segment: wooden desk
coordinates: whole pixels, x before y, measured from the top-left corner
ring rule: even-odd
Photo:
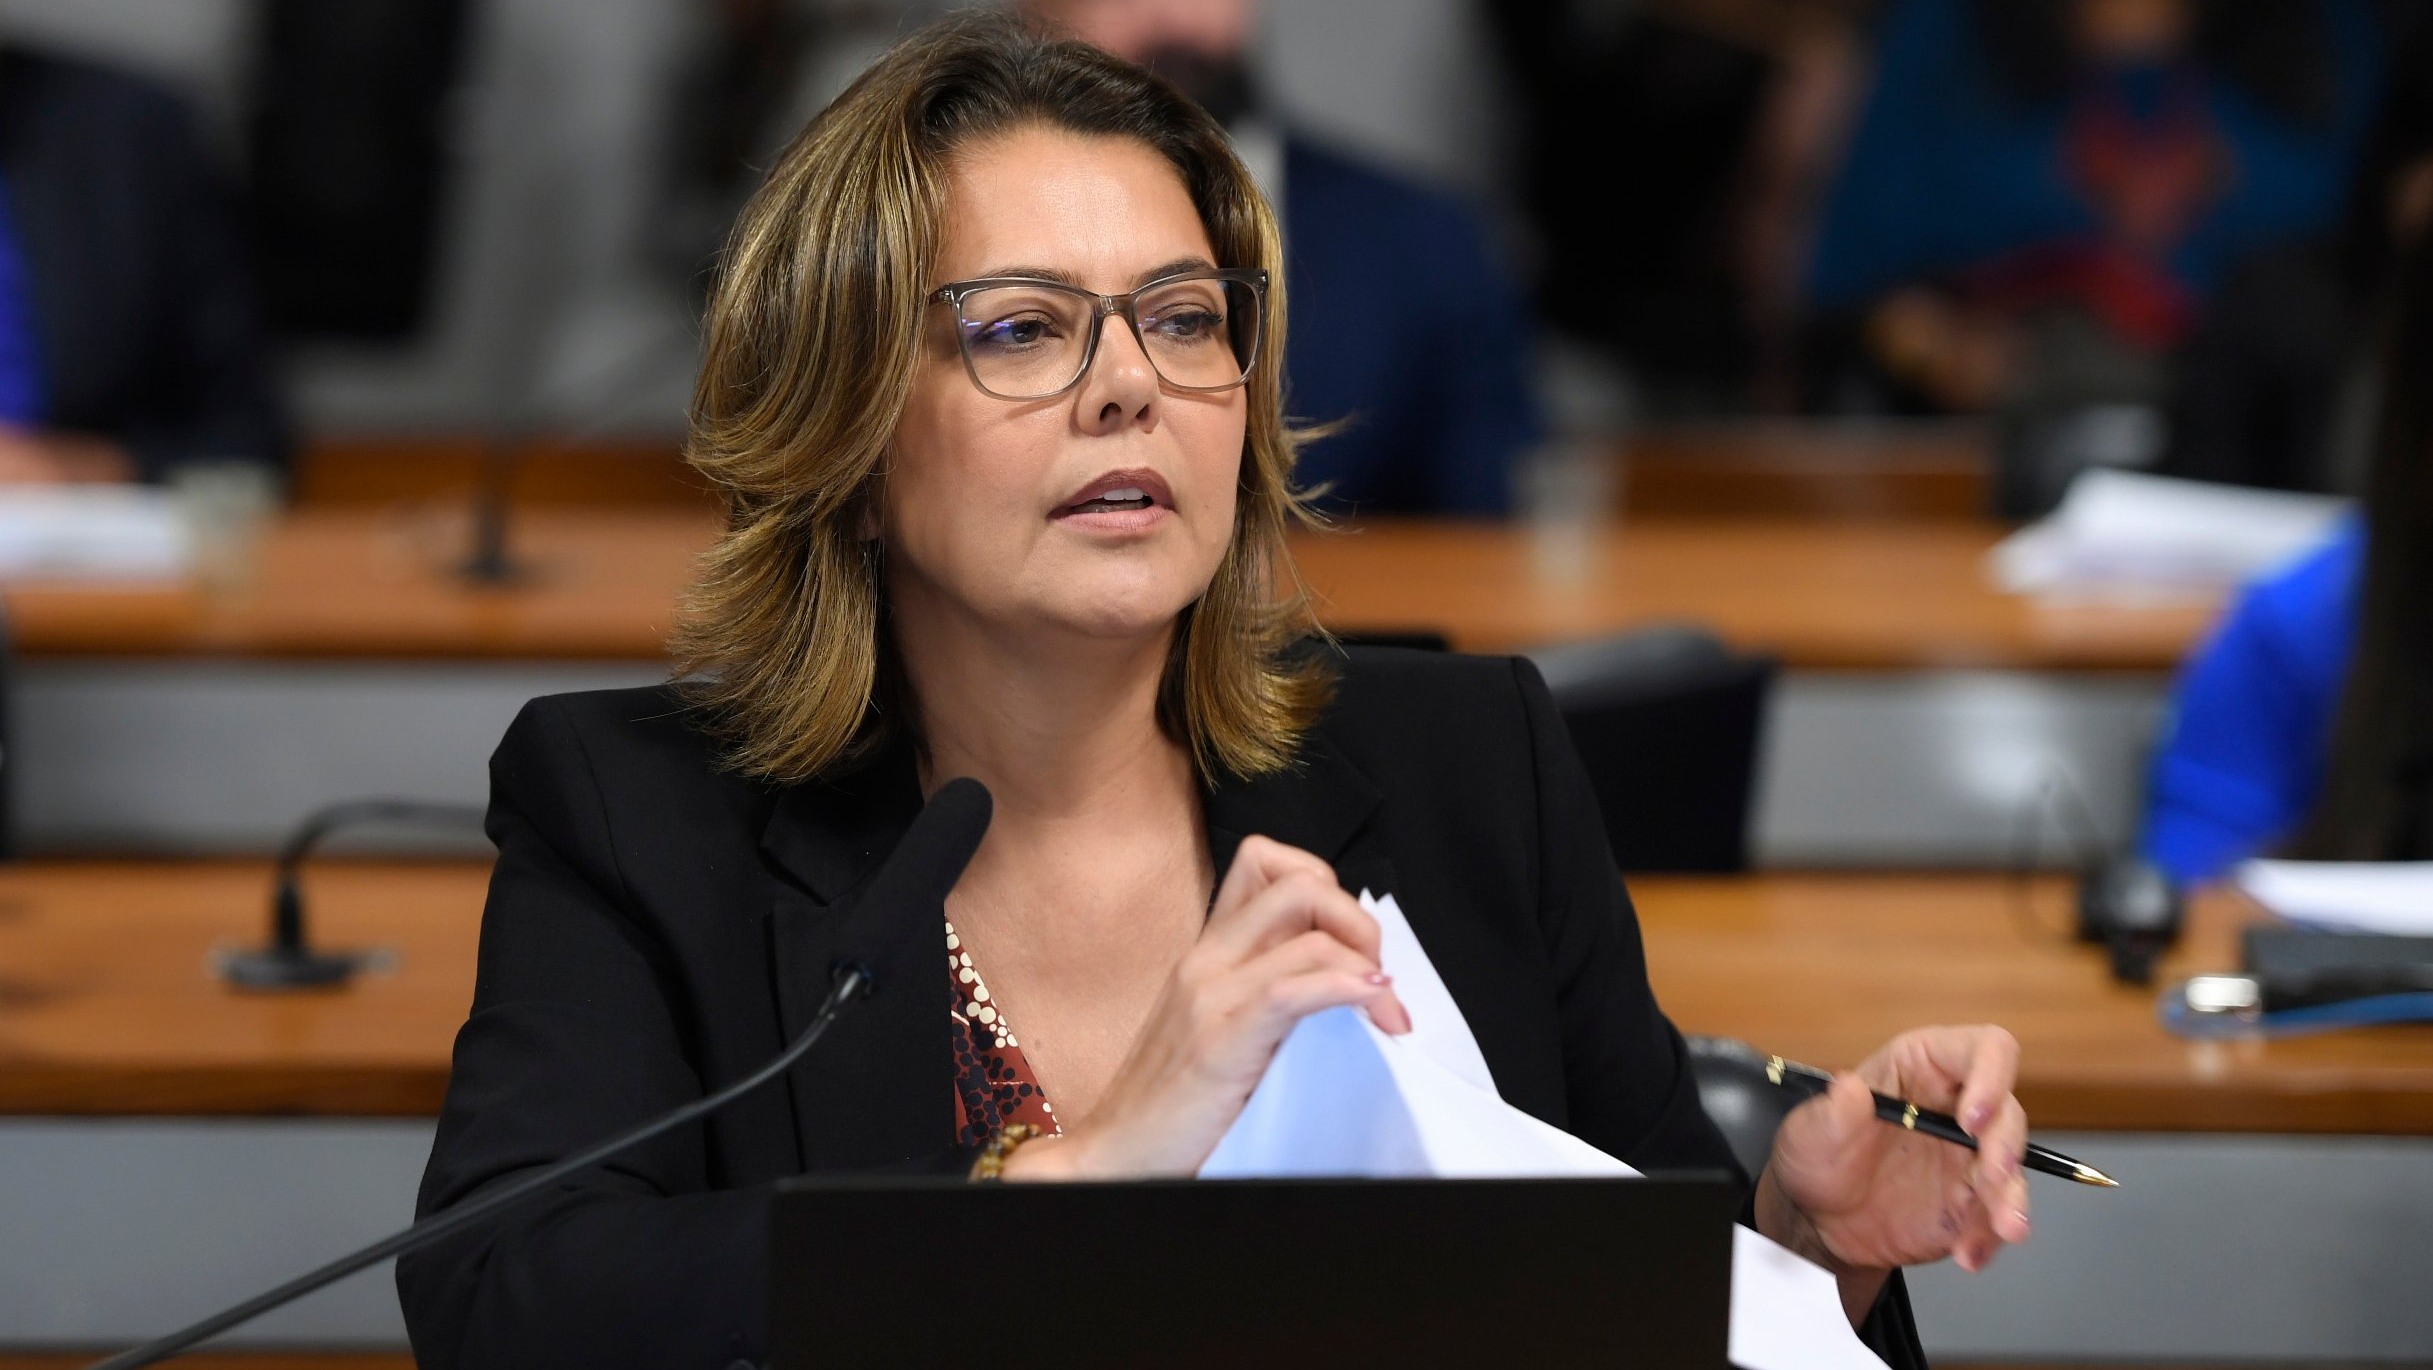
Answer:
[[[0,1113],[71,1115],[248,1115],[435,1116],[444,1093],[453,1036],[468,1012],[486,862],[330,862],[308,872],[305,896],[316,937],[324,946],[394,948],[395,967],[333,992],[276,996],[237,994],[208,972],[214,948],[259,942],[266,928],[270,877],[263,862],[45,863],[0,867]]]
[[[1993,523],[1920,521],[1894,524],[1738,519],[1627,522],[1611,528],[1578,574],[1549,572],[1526,527],[1447,521],[1372,521],[1353,531],[1298,543],[1301,566],[1328,623],[1347,630],[1435,628],[1467,651],[1508,652],[1665,621],[1706,622],[1739,647],[1773,652],[1794,668],[1845,670],[1963,668],[2160,671],[2174,665],[2214,617],[2212,605],[2141,609],[2052,606],[1998,592],[1986,578],[1985,557],[2004,531]]]
[[[2027,937],[1994,877],[1833,875],[1636,881],[1658,995],[1684,1030],[1728,1034],[1822,1066],[1849,1066],[1901,1028],[1932,1022],[1995,1020],[2013,1028],[2026,1046],[2022,1094],[2040,1126],[2057,1129],[2433,1134],[2433,1033],[2397,1027],[2276,1043],[2195,1044],[2169,1037],[2154,1023],[2152,994],[2112,985],[2097,954],[2046,931]],[[42,863],[0,870],[0,1114],[435,1114],[444,1090],[450,1045],[469,1003],[484,867],[473,863],[325,863],[307,890],[316,927],[330,945],[395,947],[396,969],[326,996],[253,997],[229,992],[205,971],[211,948],[260,936],[268,880],[259,862]],[[2201,903],[2167,976],[2233,965],[2240,907],[2221,898]],[[2058,922],[2062,887],[2049,881],[2037,887],[2044,914]]]
[[[1659,998],[1682,1031],[1735,1036],[1774,1053],[1828,1067],[1851,1067],[1901,1027],[1941,1022],[1997,1021],[2017,1034],[2024,1048],[2020,1097],[2041,1129],[2433,1135],[2433,1029],[2390,1027],[2282,1041],[2190,1042],[2166,1034],[2156,1022],[2154,992],[2114,984],[2100,952],[2068,940],[2066,886],[2050,879],[2035,885],[2033,925],[2018,913],[1998,876],[1785,875],[1737,879],[1640,879],[1633,882]],[[2158,983],[2237,965],[2237,931],[2260,916],[2234,896],[2214,895],[2197,900],[2185,939],[2158,971]]]
[[[386,511],[334,510],[293,514],[273,529],[263,547],[256,584],[248,591],[215,599],[189,588],[129,588],[17,585],[4,596],[17,651],[26,656],[231,657],[341,659],[658,659],[695,557],[714,536],[715,518],[697,510],[536,510],[519,512],[513,525],[512,552],[531,571],[527,582],[507,588],[473,589],[451,576],[469,541],[461,508],[424,506]]]
[[[2036,670],[2166,670],[2211,619],[2209,607],[2156,610],[2053,608],[1999,594],[1986,581],[1982,561],[2001,531],[1991,523],[1932,521],[1883,524],[1739,520],[1629,522],[1609,527],[1580,575],[1548,574],[1525,527],[1421,520],[1375,520],[1347,533],[1301,538],[1296,550],[1328,624],[1347,631],[1438,629],[1464,650],[1506,652],[1663,621],[1702,620],[1742,647],[1771,651],[1796,668],[1870,670],[1976,667]],[[288,518],[267,541],[258,585],[248,594],[215,602],[193,591],[15,586],[5,596],[17,651],[32,657],[92,656],[359,659],[658,659],[680,590],[715,523],[698,509],[536,510],[518,517],[514,547],[535,571],[531,584],[503,590],[468,590],[445,573],[465,544],[460,517],[443,509],[411,511],[311,510]]]
[[[1633,431],[1611,451],[1617,508],[1639,514],[1712,516],[1785,515],[1824,520],[1975,519],[1989,508],[1994,435],[1989,423],[1971,419],[1808,420],[1758,419],[1661,424]],[[469,501],[475,490],[499,479],[500,450],[475,433],[320,435],[298,455],[291,484],[297,504],[321,507],[380,507],[405,502]],[[680,435],[657,437],[587,440],[539,434],[507,453],[506,483],[518,502],[554,506],[669,506],[708,508],[715,493],[682,459]]]

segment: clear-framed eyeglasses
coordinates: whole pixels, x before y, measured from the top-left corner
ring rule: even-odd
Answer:
[[[1018,277],[981,278],[942,285],[929,298],[957,310],[957,339],[969,375],[982,392],[1006,400],[1034,400],[1058,396],[1076,385],[1089,370],[1106,318],[1121,316],[1165,385],[1181,391],[1224,391],[1244,384],[1258,355],[1268,275],[1262,268],[1192,270],[1162,277],[1124,295],[1106,296],[1058,281]]]

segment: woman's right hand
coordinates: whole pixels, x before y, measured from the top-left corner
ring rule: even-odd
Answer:
[[[1235,1121],[1286,1035],[1305,1016],[1335,1007],[1360,1004],[1380,1030],[1408,1033],[1410,1018],[1380,968],[1377,921],[1338,886],[1333,870],[1317,856],[1255,835],[1242,840],[1198,943],[1181,960],[1101,1101],[1085,1118],[1067,1124],[1063,1137],[1025,1145],[1009,1157],[1002,1173],[1007,1180],[1177,1177],[1193,1175]]]

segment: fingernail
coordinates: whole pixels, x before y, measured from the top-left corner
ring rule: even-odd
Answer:
[[[1365,978],[1366,982],[1375,986],[1384,986],[1392,984],[1392,977],[1383,971],[1369,973]]]
[[[2025,1240],[2031,1229],[2030,1221],[2025,1210],[2020,1208],[2012,1208],[2012,1215],[2020,1234],[2019,1240]]]
[[[1970,1133],[1975,1134],[1987,1125],[1991,1119],[1994,1107],[1989,1103],[1980,1103],[1969,1111],[1962,1123]]]

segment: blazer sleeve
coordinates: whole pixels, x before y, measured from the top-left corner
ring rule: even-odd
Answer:
[[[455,1046],[453,1074],[417,1207],[424,1217],[702,1096],[704,1086],[686,1052],[664,948],[626,909],[601,799],[580,739],[544,699],[526,707],[495,754],[488,831],[499,850],[481,933],[475,1004]],[[721,1367],[757,1353],[764,1331],[767,1187],[713,1192],[705,1135],[699,1125],[674,1131],[511,1209],[497,1220],[398,1261],[397,1284],[417,1362],[424,1367],[552,1366]]]
[[[1644,1171],[1707,1169],[1742,1174],[1731,1150],[1702,1108],[1683,1039],[1655,1002],[1633,906],[1609,850],[1597,799],[1550,693],[1532,663],[1513,659],[1533,760],[1538,848],[1538,919],[1557,979],[1571,1132]],[[1895,1370],[1926,1370],[1903,1282],[1896,1271],[1859,1336]],[[1742,1221],[1753,1226],[1753,1211],[1744,1205]]]

